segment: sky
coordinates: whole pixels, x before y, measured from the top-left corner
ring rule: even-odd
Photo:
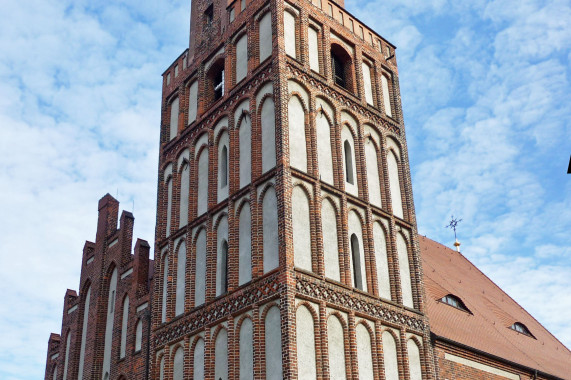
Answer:
[[[454,233],[446,227],[452,215],[462,219],[457,230],[463,254],[509,294],[567,346],[571,347],[571,177],[566,174],[571,152],[571,3],[567,1],[504,0],[500,1],[394,0],[346,0],[345,8],[397,46],[397,59],[419,233],[452,247]],[[98,200],[108,192],[121,202],[121,209],[135,212],[135,236],[153,242],[154,232],[162,73],[188,45],[190,1],[23,0],[3,3],[0,18],[0,236],[0,294],[0,379],[37,379],[43,377],[49,334],[60,331],[65,289],[78,289],[83,242],[95,239]]]

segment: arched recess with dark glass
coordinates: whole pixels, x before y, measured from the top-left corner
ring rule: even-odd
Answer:
[[[227,293],[228,289],[228,219],[226,215],[222,215],[218,221],[217,232],[217,249],[216,282],[216,297]]]
[[[227,130],[223,130],[220,134],[218,140],[218,191],[217,198],[218,202],[220,202],[227,198],[229,193],[229,153],[228,149],[229,143],[229,136]]]
[[[367,291],[367,284],[366,265],[364,252],[362,219],[361,218],[356,210],[350,210],[348,217],[348,234],[349,256],[351,272],[351,285],[354,287],[363,291]]]
[[[161,321],[162,323],[166,322],[167,318],[167,308],[168,286],[169,262],[168,251],[167,247],[162,253],[162,285],[161,308]]]
[[[353,281],[354,287],[359,288],[357,289],[363,290],[363,274],[361,268],[362,264],[361,262],[360,251],[359,240],[356,235],[357,234],[352,233],[350,239],[350,245],[351,255],[353,266]]]
[[[194,266],[195,270],[194,293],[194,307],[200,306],[205,302],[206,282],[206,232],[204,228],[201,228],[197,233],[195,240],[195,255]]]
[[[180,192],[179,215],[179,228],[186,226],[188,223],[189,190],[190,184],[190,168],[188,163],[185,159],[182,164],[180,171]]]
[[[353,185],[355,184],[353,169],[353,152],[351,146],[351,145],[348,140],[345,140],[343,146],[344,150],[345,166],[345,181]]]

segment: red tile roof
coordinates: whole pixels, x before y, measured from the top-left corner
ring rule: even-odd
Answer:
[[[426,291],[427,309],[431,330],[436,335],[527,367],[565,379],[571,379],[571,351],[560,342],[536,320],[461,254],[428,238],[419,236]],[[459,297],[471,313],[460,310],[441,302],[441,298],[449,294]],[[517,321],[526,326],[534,338],[515,331],[510,328]]]

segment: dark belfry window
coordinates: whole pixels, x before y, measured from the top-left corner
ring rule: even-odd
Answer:
[[[352,233],[350,241],[351,249],[353,264],[353,273],[354,287],[363,290],[362,278],[360,257],[359,242],[357,236]]]
[[[332,68],[333,76],[335,84],[345,88],[346,87],[345,68],[343,62],[336,54],[332,53],[331,56]]]
[[[214,100],[220,99],[224,94],[224,71],[222,68],[221,70],[217,72],[214,78]]]
[[[206,27],[210,27],[212,25],[213,21],[213,5],[211,4],[206,10],[204,14],[205,25]]]

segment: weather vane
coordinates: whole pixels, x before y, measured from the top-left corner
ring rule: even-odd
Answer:
[[[449,225],[446,226],[446,228],[452,228],[454,232],[455,240],[454,246],[455,246],[458,252],[460,252],[459,246],[460,248],[460,243],[457,239],[456,230],[458,223],[462,221],[462,219],[454,219],[454,216],[452,215],[450,220]]]

